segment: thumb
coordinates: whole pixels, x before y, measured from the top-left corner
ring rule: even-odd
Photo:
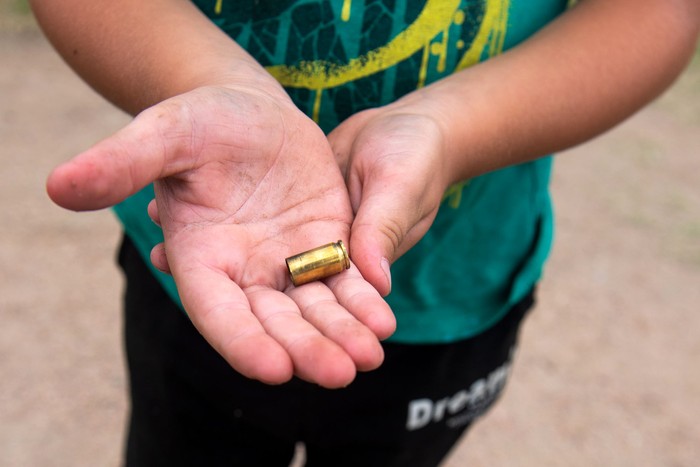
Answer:
[[[392,261],[398,257],[399,250],[404,240],[406,230],[406,223],[403,219],[406,213],[400,197],[386,189],[386,185],[380,185],[369,180],[361,188],[356,184],[350,183],[350,198],[358,201],[353,203],[356,215],[351,228],[350,243],[350,253],[353,260],[365,279],[372,284],[383,297],[391,292],[391,278],[390,265]],[[353,196],[360,192],[361,196]]]
[[[174,152],[173,140],[164,138],[166,124],[160,117],[162,113],[154,109],[147,109],[121,130],[65,163],[55,168],[49,176],[46,183],[46,189],[49,196],[56,204],[68,209],[79,211],[100,209],[115,205],[157,179],[172,173],[173,169],[168,166]]]
[[[358,214],[352,226],[350,241],[350,253],[353,261],[364,277],[383,297],[390,293],[392,283],[391,278],[390,265],[396,249],[392,242],[391,237],[380,230],[380,226],[375,225],[371,219],[362,220]]]
[[[351,182],[349,187],[350,195],[356,215],[351,228],[350,247],[350,255],[365,279],[373,285],[379,293],[386,297],[391,290],[391,280],[390,265],[419,241],[425,234],[433,223],[439,207],[440,197],[433,200],[424,190],[412,191],[402,177],[377,177],[366,178],[361,189],[362,195],[358,196],[361,184]]]

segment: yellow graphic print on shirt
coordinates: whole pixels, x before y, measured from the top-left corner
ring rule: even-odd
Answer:
[[[389,103],[404,94],[503,51],[510,0],[270,0],[246,1],[216,0],[211,11],[214,21],[245,48],[285,87],[296,104],[327,131],[352,114],[369,106]],[[452,186],[445,195],[450,207],[459,207],[463,184]],[[207,0],[195,1],[207,13]]]
[[[355,58],[344,64],[329,62],[325,60],[303,61],[294,65],[274,65],[266,68],[284,87],[311,89],[316,93],[312,114],[312,118],[318,122],[321,98],[324,89],[336,87],[368,76],[391,67],[422,50],[422,57],[417,87],[425,85],[429,58],[433,56],[437,57],[435,66],[440,73],[445,72],[445,62],[450,38],[449,31],[451,26],[464,23],[464,11],[460,9],[461,0],[428,0],[417,19],[388,43]],[[494,2],[488,2],[486,11],[475,39],[463,55],[456,69],[462,69],[479,61],[487,44],[489,44],[488,57],[502,52],[505,33],[509,0]],[[349,18],[351,0],[345,0],[342,12],[344,19]],[[464,48],[464,43],[458,40],[455,45],[456,49]]]
[[[429,55],[436,55],[438,71],[444,71],[444,58],[447,51],[450,26],[463,24],[464,12],[459,9],[462,0],[428,0],[417,19],[388,43],[351,60],[345,64],[339,64],[323,60],[303,61],[295,65],[277,65],[267,67],[268,71],[284,86],[321,90],[337,86],[365,77],[393,66],[411,56],[421,49],[424,57],[420,71],[419,85],[425,84],[425,73]],[[488,2],[486,13],[476,38],[464,55],[457,68],[463,68],[478,62],[488,41],[491,45],[489,57],[502,51],[509,0],[504,0],[496,2]],[[464,47],[464,43],[456,43],[457,48]]]

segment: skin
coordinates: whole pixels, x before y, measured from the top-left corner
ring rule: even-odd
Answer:
[[[694,51],[700,26],[700,1],[630,0],[582,1],[527,41],[503,54],[413,92],[389,105],[353,115],[330,134],[329,139],[345,176],[356,216],[352,227],[350,248],[355,262],[366,278],[384,295],[392,285],[380,267],[384,258],[392,262],[416,244],[432,223],[447,187],[493,170],[528,161],[580,144],[610,129],[651,101],[667,88],[686,66]]]
[[[166,243],[152,253],[157,262],[166,250],[168,267],[177,283],[183,303],[194,325],[231,366],[246,376],[273,384],[285,382],[294,375],[329,388],[349,385],[357,371],[373,370],[384,360],[380,340],[394,332],[395,320],[387,304],[355,267],[327,281],[293,288],[288,280],[284,258],[326,242],[341,239],[348,243],[352,212],[343,179],[327,139],[320,129],[296,108],[279,84],[186,1],[159,0],[151,2],[37,2],[33,6],[48,36],[81,76],[117,105],[138,116],[127,127],[55,169],[47,181],[48,194],[58,205],[78,211],[109,207],[155,180],[156,204]],[[86,17],[85,28],[68,27]]]
[[[585,0],[525,43],[496,58],[415,91],[392,104],[353,115],[327,136],[295,107],[284,91],[257,63],[185,0],[118,1],[34,0],[33,7],[40,24],[61,55],[93,87],[121,108],[138,116],[127,127],[55,169],[47,181],[47,192],[58,205],[75,210],[100,209],[114,204],[154,181],[157,195],[148,212],[162,227],[166,243],[155,248],[151,259],[156,266],[173,274],[191,321],[217,351],[241,374],[270,383],[282,383],[295,375],[328,388],[349,385],[357,372],[379,367],[383,358],[380,340],[390,335],[396,326],[392,313],[381,297],[391,290],[389,264],[413,246],[428,230],[449,184],[578,144],[614,126],[665,90],[688,62],[697,40],[700,6],[696,0]],[[349,242],[353,268],[329,280],[292,288],[280,259],[338,238]]]

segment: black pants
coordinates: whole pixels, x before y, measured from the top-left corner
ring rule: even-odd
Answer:
[[[530,295],[496,325],[477,337],[446,345],[407,345],[384,343],[385,362],[378,370],[360,374],[348,388],[337,390],[328,390],[295,379],[285,385],[271,386],[247,379],[234,371],[201,337],[184,314],[167,296],[155,280],[130,241],[125,239],[119,259],[127,278],[125,332],[132,404],[125,461],[128,466],[287,466],[293,457],[296,441],[303,441],[306,447],[307,466],[407,466],[414,467],[438,465],[474,419],[485,412],[500,394],[506,379],[521,320],[534,302]]]

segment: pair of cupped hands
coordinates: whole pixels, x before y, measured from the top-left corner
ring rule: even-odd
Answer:
[[[413,104],[397,103],[357,113],[327,135],[295,106],[282,89],[263,89],[250,86],[212,86],[198,88],[161,102],[145,110],[121,130],[56,168],[49,177],[46,190],[56,203],[71,210],[94,210],[114,205],[152,182],[157,196],[149,207],[149,216],[162,227],[165,241],[153,249],[150,259],[157,268],[172,274],[190,320],[207,341],[242,375],[271,384],[283,383],[294,376],[330,388],[347,386],[359,372],[380,367],[384,356],[380,341],[390,336],[397,326],[392,311],[382,297],[391,291],[389,264],[422,238],[436,215],[446,184],[441,178],[443,142],[440,126]],[[340,238],[348,245],[352,268],[327,279],[295,287],[291,284],[284,258]]]

